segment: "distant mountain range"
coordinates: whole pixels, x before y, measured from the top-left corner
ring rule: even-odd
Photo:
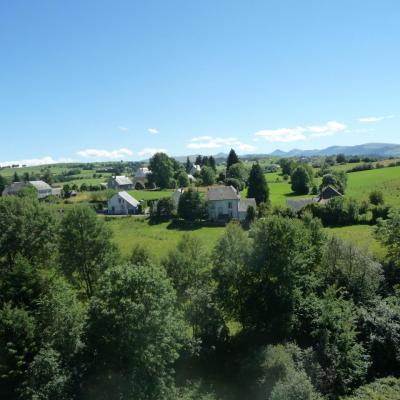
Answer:
[[[299,149],[293,149],[289,151],[276,150],[271,153],[265,154],[248,154],[239,156],[243,159],[251,159],[271,157],[271,156],[278,157],[322,156],[327,156],[336,155],[340,153],[348,156],[352,155],[357,156],[367,156],[390,157],[400,157],[400,144],[378,143],[368,143],[354,146],[331,146],[324,149],[305,150]],[[226,153],[219,153],[213,156],[218,162],[227,158],[227,154]],[[174,157],[179,161],[184,162],[187,156],[183,156],[181,157]],[[190,155],[189,157],[192,162],[194,161],[197,155]]]

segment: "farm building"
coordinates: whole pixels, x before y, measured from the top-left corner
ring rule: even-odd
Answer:
[[[243,221],[246,217],[248,207],[252,206],[256,209],[256,204],[255,199],[241,199],[239,194],[233,186],[219,186],[210,188],[209,189],[206,196],[207,199],[209,219],[213,221],[221,221],[233,219],[237,219]]]
[[[139,181],[143,182],[146,181],[148,176],[151,172],[147,167],[142,167],[137,170],[135,175],[134,178],[135,181]]]
[[[201,169],[201,166],[196,164],[194,164],[190,170],[189,174],[193,176],[194,175],[197,173],[200,173]]]
[[[122,215],[137,214],[139,211],[139,207],[140,203],[134,198],[125,191],[122,191],[117,193],[108,200],[108,213],[115,215]]]
[[[289,199],[287,201],[287,206],[295,210],[299,210],[309,204],[316,203],[325,204],[335,197],[340,197],[343,195],[331,186],[327,186],[322,189],[320,195],[316,197],[311,198]]]
[[[126,190],[133,189],[133,182],[128,177],[124,176],[114,176],[112,177],[111,177],[107,184],[107,188],[112,189],[122,189]]]
[[[27,187],[33,187],[37,192],[39,200],[52,195],[52,189],[50,185],[43,181],[39,180],[38,181],[16,182],[12,183],[5,188],[2,193],[3,196],[10,195],[15,195],[21,190]]]

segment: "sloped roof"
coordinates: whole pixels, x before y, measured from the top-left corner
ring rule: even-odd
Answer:
[[[147,167],[144,167],[140,168],[136,171],[135,178],[145,178],[150,172],[150,171]]]
[[[29,182],[32,186],[38,190],[50,190],[52,189],[50,185],[49,185],[45,182],[41,180],[37,180],[39,181],[29,181]]]
[[[115,176],[114,178],[118,185],[131,185],[133,184],[131,180],[128,177],[124,176]]]
[[[321,193],[320,198],[322,199],[325,197],[323,196],[328,194],[332,196],[342,196],[342,194],[337,190],[333,187],[329,185],[325,187],[321,190]]]
[[[5,187],[2,193],[3,195],[14,194],[18,192],[20,190],[27,186],[28,185],[24,182],[14,182],[9,185]]]
[[[122,192],[118,192],[118,196],[122,198],[128,203],[133,206],[136,207],[140,204],[139,201],[138,201],[128,193],[125,191],[120,191]]]
[[[239,203],[238,210],[240,212],[247,212],[249,206],[253,206],[256,211],[256,202],[254,198],[248,198],[246,199],[241,199]]]
[[[288,199],[286,202],[288,207],[298,210],[310,204],[317,202],[319,200],[316,198],[302,198],[300,199]]]
[[[230,200],[235,200],[240,199],[240,197],[237,192],[235,188],[232,186],[217,186],[215,187],[209,188],[208,192],[207,193],[207,200],[209,201]]]

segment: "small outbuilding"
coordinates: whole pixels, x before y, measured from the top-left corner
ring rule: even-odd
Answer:
[[[131,179],[126,176],[114,176],[112,177],[111,177],[107,184],[107,188],[112,189],[119,189],[128,190],[133,189],[134,186],[132,181],[131,180]]]
[[[108,213],[114,215],[131,215],[138,214],[139,208],[140,203],[133,197],[125,191],[121,191],[112,196],[108,201]]]
[[[3,196],[10,195],[16,195],[18,192],[27,187],[32,187],[36,190],[38,199],[43,199],[51,195],[52,195],[52,187],[42,180],[37,181],[19,182],[15,182],[10,184],[4,189],[2,194]]]

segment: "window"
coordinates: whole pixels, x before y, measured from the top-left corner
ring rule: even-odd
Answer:
[[[231,209],[232,209],[232,202],[229,202],[228,204],[228,208]]]

